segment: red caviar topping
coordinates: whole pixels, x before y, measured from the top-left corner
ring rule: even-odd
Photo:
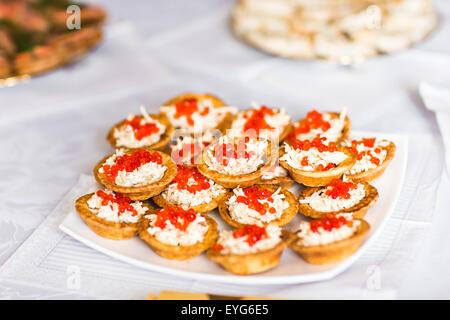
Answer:
[[[340,179],[334,179],[329,185],[326,190],[325,194],[335,199],[339,198],[348,199],[350,198],[350,194],[349,191],[356,189],[357,189],[357,185],[355,183],[351,182],[345,182]]]
[[[275,114],[275,111],[271,109],[266,106],[262,106],[258,109],[252,109],[250,117],[246,116],[244,117],[248,118],[244,125],[244,132],[246,132],[250,130],[254,130],[257,136],[258,134],[259,136],[260,130],[270,130],[274,129],[273,127],[268,124],[265,120],[265,116],[267,115],[272,116]]]
[[[156,133],[158,133],[159,129],[156,124],[157,123],[149,123],[141,124],[142,117],[138,116],[132,116],[134,117],[130,120],[125,120],[125,125],[131,126],[133,131],[134,135],[135,138],[140,141],[144,138]]]
[[[163,229],[166,227],[168,220],[176,228],[182,231],[186,231],[186,230],[190,223],[196,219],[196,215],[193,209],[185,210],[180,207],[171,207],[165,206],[165,207],[157,211],[157,218],[155,222],[154,226]]]
[[[238,229],[236,229],[233,233],[233,237],[235,238],[246,237],[246,242],[250,245],[248,246],[252,246],[260,240],[268,238],[265,227],[261,227],[256,225],[247,225],[243,227]]]
[[[311,221],[310,224],[311,231],[315,232],[319,232],[319,228],[323,228],[326,231],[332,231],[333,229],[337,229],[345,225],[349,227],[353,227],[353,221],[349,220],[348,220],[344,217],[343,216],[337,217],[333,214],[329,214],[329,215],[323,218]]]
[[[323,121],[323,114],[315,110],[313,110],[307,113],[307,117],[301,121],[297,124],[294,131],[295,135],[295,136],[308,133],[312,130],[315,129],[321,129],[323,133],[327,131],[331,128],[331,124],[327,121]]]
[[[131,172],[143,165],[150,162],[154,162],[158,164],[162,164],[162,156],[157,152],[150,153],[149,151],[142,149],[137,149],[130,154],[126,154],[116,157],[115,161],[116,163],[112,165],[103,165],[103,169],[109,181],[114,182],[119,172],[120,171],[124,170],[127,172]]]
[[[245,196],[239,196],[235,199],[238,203],[242,203],[261,214],[261,215],[265,215],[268,211],[272,214],[276,212],[275,208],[271,207],[267,202],[262,203],[258,200],[266,200],[271,203],[275,200],[272,198],[273,192],[267,189],[261,189],[256,186],[252,186],[243,190]]]
[[[113,209],[113,205],[114,203],[118,205],[118,215],[120,216],[122,213],[127,212],[131,212],[131,216],[136,216],[138,213],[135,208],[131,205],[132,200],[128,197],[123,196],[122,194],[113,192],[112,194],[107,193],[102,190],[97,190],[96,195],[102,199],[101,205],[104,206],[110,205],[111,209]]]
[[[247,146],[246,144],[249,140],[247,136],[244,140],[239,140],[236,144],[228,143],[217,144],[214,148],[214,153],[217,161],[222,163],[225,166],[227,166],[230,158],[239,159],[243,158],[248,159],[253,155],[253,152],[247,152]]]
[[[300,140],[295,138],[291,139],[290,140],[291,143],[293,148],[297,150],[308,151],[312,148],[316,148],[319,152],[334,152],[338,149],[337,148],[336,142],[330,142],[327,144],[322,143],[327,140],[325,139],[327,138],[318,136],[311,140]]]
[[[178,165],[178,172],[172,183],[177,183],[177,189],[182,190],[186,190],[189,192],[194,194],[199,191],[205,190],[210,188],[210,184],[207,178],[200,173],[196,167],[190,168],[184,165]],[[188,184],[190,178],[193,178],[195,182]]]
[[[213,245],[211,249],[214,251],[222,251],[224,248],[224,246],[220,244],[217,244]]]
[[[185,116],[188,124],[191,126],[194,126],[194,121],[192,117],[192,116],[195,112],[199,112],[200,115],[203,116],[207,115],[210,111],[208,107],[206,107],[203,111],[199,111],[198,103],[197,99],[193,98],[189,98],[175,104],[175,107],[176,111],[173,118],[177,119],[183,116]]]
[[[373,151],[377,154],[381,153],[381,149],[379,148],[375,148],[375,143],[376,139],[374,138],[368,138],[370,139],[354,140],[351,141],[351,146],[347,148],[354,154],[357,160],[362,160],[364,156],[369,156],[369,161],[377,166],[381,163],[380,159],[375,156],[371,153],[371,150],[367,151],[363,151],[359,152],[357,148],[360,144],[364,145],[364,147],[371,148],[375,149]]]

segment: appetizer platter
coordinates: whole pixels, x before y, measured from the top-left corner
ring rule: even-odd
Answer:
[[[14,1],[0,1],[0,79],[17,79],[47,72],[72,62],[80,58],[97,45],[102,38],[102,24],[106,18],[106,13],[102,8],[92,5],[87,5],[67,0],[14,0]],[[71,30],[67,27],[67,22],[72,13],[67,11],[71,5],[76,5],[80,10],[80,26]]]
[[[161,106],[158,114],[150,114],[141,106],[140,115],[132,114],[111,128],[106,139],[116,150],[93,166],[94,177],[98,184],[95,191],[80,196],[60,227],[64,232],[93,248],[123,261],[152,270],[190,278],[246,284],[273,284],[310,282],[331,278],[352,264],[376,238],[393,209],[400,192],[406,167],[407,141],[404,136],[357,132],[351,131],[351,121],[345,108],[340,112],[309,111],[303,119],[292,120],[285,110],[254,104],[244,111],[228,106],[218,96],[190,93],[171,98]]]

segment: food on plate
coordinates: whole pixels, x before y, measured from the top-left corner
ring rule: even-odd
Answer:
[[[364,181],[369,182],[381,176],[384,172],[395,155],[396,145],[392,142],[384,139],[374,138],[361,138],[363,139],[347,141],[342,144],[356,156],[356,161],[347,174],[348,178],[354,181]]]
[[[299,199],[299,212],[304,215],[313,218],[320,218],[325,217],[330,213],[338,213],[344,216],[351,217],[355,219],[363,219],[368,209],[374,205],[378,198],[378,190],[367,182],[355,182],[345,179],[334,179],[329,185],[318,188],[305,188],[301,193]]]
[[[171,145],[169,149],[172,158],[177,164],[181,164],[194,165],[198,163],[199,159],[204,148],[208,146],[216,137],[214,135],[212,131],[206,131],[205,133],[181,135],[177,136],[175,144]],[[220,136],[220,132],[218,135]]]
[[[135,115],[131,114],[124,120],[112,127],[107,136],[107,141],[115,148],[121,148],[132,149],[144,147],[157,150],[162,150],[168,145],[174,133],[174,128],[165,115],[160,114],[156,115],[149,115],[146,111],[144,107],[141,107],[141,115]]]
[[[141,239],[148,243],[157,254],[165,258],[175,260],[186,260],[197,256],[212,246],[218,237],[219,231],[215,220],[203,214],[197,213],[191,209],[185,210],[180,207],[171,207],[167,206],[160,209],[153,209],[142,218],[139,228],[139,235]]]
[[[314,264],[323,264],[339,262],[351,256],[361,245],[363,240],[369,231],[371,226],[365,220],[351,219],[346,218],[342,215],[335,215],[330,213],[329,215],[320,219],[309,221],[302,221],[298,229],[293,235],[293,239],[290,244],[290,248],[297,252],[300,256],[308,262]]]
[[[219,212],[224,221],[233,227],[239,228],[245,225],[265,225],[272,224],[280,226],[286,225],[294,218],[298,211],[298,204],[296,199],[291,192],[278,186],[264,185],[255,185],[244,189],[239,187],[235,188],[232,192],[223,199],[219,206]]]
[[[294,181],[289,175],[288,171],[277,163],[274,165],[266,171],[263,174],[257,184],[278,185],[287,189],[291,187],[294,183]]]
[[[177,166],[178,171],[176,176],[169,185],[167,185],[163,192],[153,198],[154,202],[161,207],[167,206],[171,207],[178,206],[186,210],[191,209],[199,213],[206,213],[215,209],[222,200],[228,194],[228,190],[217,184],[212,180],[207,178],[199,172],[197,168],[180,164]]]
[[[289,243],[289,236],[283,232],[279,226],[273,225],[264,226],[252,225],[248,225],[231,231],[222,231],[216,243],[207,252],[208,258],[219,264],[225,269],[235,274],[246,275],[264,272],[274,267],[278,264],[284,249]]]
[[[148,204],[138,201],[133,201],[128,197],[110,190],[104,189],[83,196],[77,199],[75,207],[80,216],[93,231],[102,237],[115,240],[129,239],[137,235],[139,220],[150,208]]]
[[[238,186],[245,187],[255,184],[267,170],[275,164],[277,155],[273,152],[270,141],[257,137],[231,137],[225,135],[216,140],[203,150],[201,161],[197,166],[200,172],[217,183],[227,188],[233,188]]]
[[[177,174],[177,167],[169,155],[158,151],[139,148],[141,149],[130,150],[126,151],[118,149],[115,153],[104,158],[94,167],[94,175],[98,183],[113,191],[121,193],[134,200],[146,200],[160,193],[164,190],[165,186],[169,184]]]

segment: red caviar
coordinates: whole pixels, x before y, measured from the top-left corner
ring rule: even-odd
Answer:
[[[327,138],[318,136],[311,140],[300,140],[295,138],[290,140],[291,143],[293,148],[297,150],[308,151],[312,148],[316,148],[319,152],[335,152],[337,151],[337,147],[336,142],[330,142],[327,144],[322,143],[327,140],[325,139]]]
[[[189,98],[175,104],[175,109],[176,111],[173,118],[177,119],[183,116],[185,116],[188,124],[191,126],[194,126],[194,121],[192,117],[192,116],[195,112],[199,112],[200,115],[203,116],[207,115],[210,111],[208,107],[204,108],[204,110],[200,112],[199,110],[198,103],[197,99],[193,98]]]
[[[233,233],[233,237],[235,238],[246,237],[246,242],[250,245],[248,246],[252,246],[260,240],[268,238],[268,236],[265,228],[255,225],[247,225],[243,227],[238,229],[236,229]]]
[[[380,159],[373,155],[371,150],[358,152],[357,146],[361,144],[368,148],[372,148],[375,153],[377,154],[381,153],[381,149],[379,148],[374,148],[376,139],[374,138],[368,138],[370,139],[354,140],[351,141],[351,146],[347,148],[354,154],[357,160],[362,160],[364,156],[369,156],[369,161],[377,166],[381,163]]]
[[[101,205],[104,206],[110,205],[111,209],[113,209],[113,205],[114,203],[118,205],[118,215],[120,216],[122,213],[127,212],[131,212],[131,216],[136,216],[138,213],[135,208],[131,205],[132,200],[128,197],[123,196],[122,194],[113,192],[112,194],[107,193],[102,190],[97,190],[96,195],[102,199]]]
[[[349,191],[356,189],[357,189],[357,185],[355,183],[351,182],[345,182],[340,179],[334,179],[328,186],[327,190],[326,190],[325,194],[335,199],[339,198],[348,199],[350,198],[350,194]]]
[[[349,220],[342,216],[338,217],[337,218],[334,214],[330,214],[325,217],[320,219],[310,221],[310,225],[311,231],[315,232],[319,232],[319,228],[323,228],[326,231],[332,231],[333,229],[337,229],[345,225],[349,227],[353,227],[353,221]]]
[[[156,133],[158,133],[159,129],[156,123],[149,123],[141,124],[142,117],[138,116],[134,116],[131,120],[127,120],[125,121],[125,125],[131,126],[133,131],[134,135],[135,138],[140,141],[144,138]]]
[[[182,190],[186,190],[189,192],[194,194],[199,191],[205,190],[210,188],[210,184],[207,178],[200,173],[197,168],[194,167],[190,168],[184,165],[177,165],[178,172],[172,183],[177,183],[177,189]],[[190,184],[188,184],[190,178],[193,178],[195,182]]]
[[[214,153],[217,161],[222,163],[225,166],[227,166],[230,158],[239,159],[243,158],[248,159],[253,155],[253,152],[247,152],[247,147],[246,143],[249,142],[249,138],[247,137],[243,140],[239,140],[236,144],[228,143],[217,144],[214,148]]]
[[[323,133],[327,131],[331,128],[331,124],[327,121],[323,120],[323,114],[315,110],[313,110],[307,113],[307,117],[301,121],[295,126],[295,131],[294,129],[295,136],[308,133],[312,130],[315,129],[321,129]]]
[[[165,206],[165,207],[157,211],[157,218],[153,226],[165,229],[167,225],[168,220],[176,228],[182,231],[186,231],[186,230],[190,223],[196,219],[196,214],[193,209],[185,210],[180,207],[171,207]]]
[[[266,114],[267,115],[272,116],[275,114],[275,111],[271,109],[266,106],[262,106],[258,109],[253,109],[250,116],[246,115],[243,117],[247,118],[247,120],[244,125],[244,132],[249,132],[247,131],[254,130],[257,136],[258,134],[259,136],[260,130],[273,130],[274,128],[267,123],[265,119]]]
[[[268,212],[272,213],[272,214],[276,212],[275,208],[271,207],[267,202],[262,203],[258,200],[266,200],[272,204],[275,200],[272,198],[273,192],[267,189],[260,188],[256,186],[252,186],[243,190],[245,196],[239,196],[235,199],[238,203],[242,203],[264,216]]]
[[[120,171],[124,170],[127,172],[131,172],[143,165],[150,162],[154,162],[158,164],[162,164],[162,156],[157,152],[150,153],[149,151],[142,149],[137,149],[130,154],[126,154],[116,157],[115,161],[116,163],[112,165],[103,164],[103,169],[109,181],[114,182],[119,172]]]
[[[224,248],[224,246],[220,244],[216,243],[218,244],[213,245],[211,249],[214,251],[222,251]]]

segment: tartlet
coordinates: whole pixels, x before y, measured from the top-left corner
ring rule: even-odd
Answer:
[[[199,213],[207,213],[215,209],[219,204],[228,194],[228,190],[219,185],[215,184],[212,180],[206,178],[194,167],[190,167],[183,165],[178,165],[178,174],[174,179],[165,189],[162,193],[154,197],[153,200],[158,206],[162,207],[166,206],[173,207],[181,206],[186,210],[191,209]],[[194,199],[185,199],[190,200],[182,203],[178,202],[172,202],[168,200],[169,196],[169,191],[172,193],[183,193],[178,197],[181,201],[183,198],[183,194],[189,193],[188,196],[192,195]],[[199,204],[192,205],[192,200],[196,203],[196,200],[202,197],[203,195],[206,199]],[[212,192],[217,195],[211,196],[210,193]]]
[[[290,242],[292,238],[286,233],[281,231],[278,242],[272,246],[259,250],[255,252],[245,253],[222,252],[223,248],[221,241],[225,235],[235,237],[235,234],[244,230],[244,237],[245,235],[246,229],[254,229],[258,230],[263,229],[266,234],[266,230],[279,229],[279,226],[270,225],[266,227],[252,226],[247,225],[243,228],[235,230],[231,236],[230,231],[221,233],[218,241],[212,248],[207,251],[207,257],[220,265],[229,272],[240,275],[246,275],[264,272],[275,267],[279,262],[284,249]]]
[[[273,154],[272,149],[271,142],[261,138],[251,137],[240,138],[237,142],[234,140],[232,145],[235,146],[241,141],[245,140],[245,144],[250,143],[256,143],[266,141],[267,145],[263,155],[258,155],[263,159],[263,163],[259,165],[254,171],[248,173],[236,174],[229,174],[210,169],[211,157],[218,157],[214,152],[213,156],[213,149],[223,144],[224,145],[223,141],[229,141],[228,139],[239,139],[237,138],[231,138],[224,136],[213,143],[203,150],[201,159],[199,159],[200,162],[197,166],[198,170],[205,176],[226,188],[233,188],[238,186],[245,187],[250,186],[258,182],[264,173],[276,163],[276,154]],[[239,155],[235,159],[239,161],[240,157]]]
[[[95,178],[97,182],[109,189],[125,195],[133,200],[146,200],[162,192],[166,186],[173,180],[177,173],[177,166],[170,156],[162,152],[154,150],[149,150],[141,147],[140,149],[123,151],[124,154],[131,155],[138,151],[146,151],[152,154],[157,153],[161,156],[161,165],[166,168],[166,169],[162,177],[158,180],[154,182],[142,185],[134,186],[124,186],[116,184],[115,182],[110,180],[106,174],[99,171],[110,157],[114,157],[114,154],[105,157],[96,165],[93,171]]]
[[[145,147],[150,149],[157,150],[163,150],[170,142],[173,136],[175,130],[171,123],[164,114],[152,115],[154,114],[146,114],[145,109],[142,109],[144,115],[136,116],[131,115],[126,119],[114,125],[110,130],[106,138],[106,139],[110,144],[113,148],[121,148],[132,149]],[[149,118],[157,123],[161,124],[165,127],[163,132],[157,141],[151,144],[147,145],[142,145],[135,147],[128,145],[119,144],[116,134],[118,132],[126,126],[131,126],[130,122],[134,119],[138,119],[145,120]],[[136,138],[136,130],[133,138],[137,140],[142,140],[143,137]]]
[[[133,222],[129,222],[111,221],[99,216],[90,209],[88,201],[97,193],[91,193],[78,198],[76,201],[75,207],[80,216],[90,228],[93,231],[102,237],[115,240],[129,239],[137,235],[138,231],[139,221]],[[150,207],[147,203],[140,203],[141,206],[149,211]]]
[[[280,165],[289,171],[290,176],[297,182],[307,186],[314,187],[327,185],[334,179],[340,178],[344,174],[349,171],[354,164],[356,160],[353,154],[347,149],[341,146],[336,147],[336,151],[344,153],[348,157],[340,163],[335,167],[331,169],[325,171],[317,170],[311,171],[307,171],[292,167],[285,160],[281,159],[286,152],[285,149],[285,144],[280,150]]]
[[[290,177],[288,172],[285,168],[281,167],[278,162],[278,164],[276,164],[271,168],[265,172],[257,183],[257,184],[270,185],[278,185],[284,188],[288,189],[294,184],[294,180]]]
[[[298,237],[296,233],[291,235],[292,240],[289,246],[292,250],[296,251],[299,255],[309,263],[314,264],[322,264],[335,263],[343,260],[349,257],[358,250],[370,229],[370,225],[364,220],[352,220],[355,221],[359,221],[359,223],[352,235],[344,239],[325,244],[317,245],[311,245],[307,246],[302,243],[303,240]]]
[[[333,212],[337,214],[342,214],[351,215],[355,219],[363,219],[369,208],[373,206],[376,202],[379,196],[377,189],[373,186],[368,183],[364,182],[359,182],[356,184],[361,184],[363,188],[364,192],[364,197],[355,204],[349,207],[336,210],[324,211],[315,210],[309,203],[305,202],[301,202],[306,200],[305,199],[319,191],[323,190],[325,192],[328,186],[320,188],[305,188],[301,193],[298,200],[299,204],[299,212],[304,215],[315,219],[324,217]]]
[[[212,246],[215,242],[219,234],[218,226],[215,220],[204,214],[194,213],[193,209],[191,211],[195,215],[199,215],[205,219],[207,230],[204,235],[202,241],[191,245],[172,245],[158,240],[156,236],[149,233],[148,229],[150,226],[151,221],[147,215],[142,218],[139,227],[139,237],[151,247],[154,252],[164,258],[172,260],[185,260],[193,258],[197,256]],[[167,206],[163,209],[151,209],[150,214],[157,214],[163,210],[167,210]],[[172,208],[176,210],[181,208]]]
[[[382,145],[378,145],[379,140],[375,138],[369,139],[363,139],[360,141],[368,141],[373,142],[371,149],[378,149],[386,152],[385,158],[374,168],[370,168],[366,170],[360,172],[352,173],[351,172],[359,162],[358,155],[356,150],[352,150],[352,142],[348,142],[347,145],[348,149],[355,155],[356,159],[356,163],[346,175],[350,180],[357,182],[362,181],[369,182],[374,180],[382,175],[395,155],[396,147],[394,143],[390,141],[385,140],[381,140],[380,143]],[[376,157],[373,159],[378,161],[377,159],[377,155],[375,152],[371,154]],[[369,155],[360,155],[364,158],[369,157]],[[385,142],[385,145],[382,144]]]
[[[243,191],[251,189],[252,190],[256,188],[260,191],[261,190],[266,190],[273,194],[270,197],[280,188],[279,194],[284,195],[284,201],[286,201],[288,206],[282,210],[280,217],[269,221],[258,221],[258,225],[268,226],[266,225],[271,224],[279,226],[283,226],[289,223],[296,215],[298,211],[298,203],[294,195],[286,189],[284,189],[278,186],[266,185],[257,185],[244,189]],[[219,212],[223,220],[231,226],[235,228],[241,228],[248,224],[253,224],[257,222],[252,223],[243,223],[238,221],[234,218],[230,212],[228,202],[231,197],[236,194],[234,192],[230,192],[221,202],[219,205]],[[272,214],[266,209],[264,209],[264,212],[259,214],[266,216]],[[258,211],[252,208],[255,212],[259,212]],[[253,218],[250,220],[248,220],[253,222]],[[251,208],[247,206],[249,209]],[[272,203],[273,205],[273,198]]]

